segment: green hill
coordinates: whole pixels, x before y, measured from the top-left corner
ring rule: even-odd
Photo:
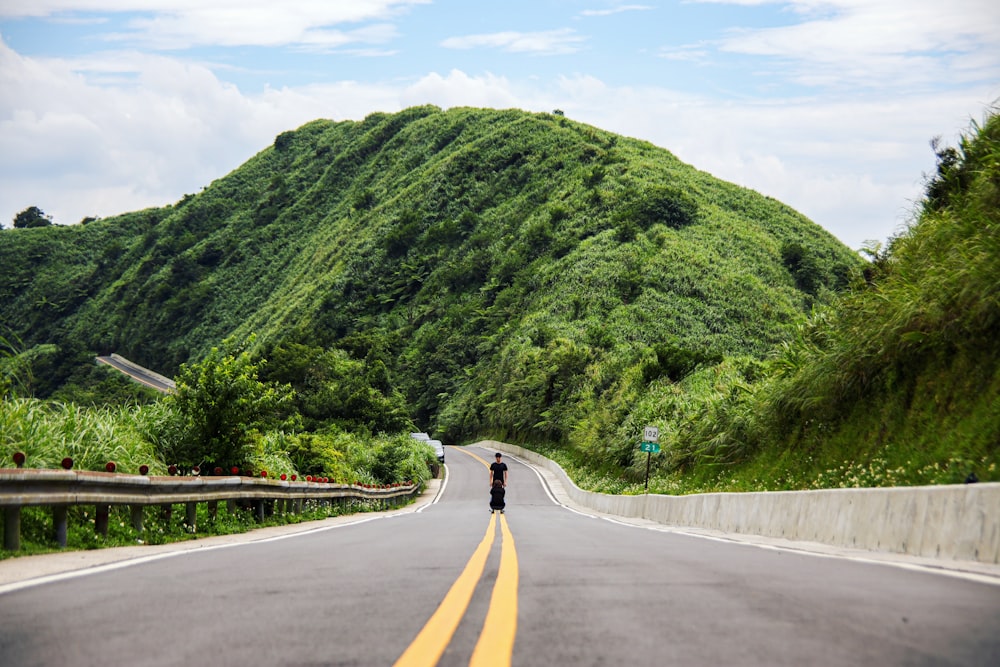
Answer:
[[[642,361],[658,343],[692,355],[762,355],[787,336],[791,325],[830,289],[842,289],[858,260],[827,233],[781,203],[718,180],[677,160],[667,151],[548,114],[422,107],[392,115],[374,114],[361,122],[315,121],[286,134],[234,172],[172,206],[132,213],[79,226],[6,231],[0,249],[4,272],[0,285],[4,321],[26,344],[57,343],[60,347],[119,353],[168,374],[226,336],[257,332],[264,345],[291,339],[323,347],[343,347],[357,357],[381,356],[406,391],[421,423],[433,420],[459,389],[471,383],[487,388],[510,355],[578,355],[562,373],[572,375],[613,361],[619,371]]]
[[[606,462],[629,463],[633,434],[656,392],[675,391],[699,369],[726,369],[728,382],[754,383],[773,349],[794,339],[807,314],[846,288],[864,263],[829,234],[782,203],[698,171],[661,148],[552,115],[509,111],[420,107],[393,114],[374,114],[359,122],[317,120],[287,133],[238,169],[175,204],[76,225],[0,231],[0,314],[7,337],[34,354],[33,392],[42,398],[58,392],[94,354],[115,352],[169,376],[227,337],[255,338],[257,354],[272,360],[271,375],[311,393],[313,426],[323,424],[321,383],[358,384],[353,390],[401,397],[415,424],[453,442],[479,435],[581,448]],[[309,360],[325,356],[343,374],[332,378],[311,377]]]

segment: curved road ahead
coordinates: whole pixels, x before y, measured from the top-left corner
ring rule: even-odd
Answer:
[[[448,449],[448,477],[436,502],[400,511],[332,520],[296,534],[199,549],[23,587],[0,586],[0,662],[4,665],[401,665],[769,665],[1000,665],[1000,583],[697,537],[595,518],[557,505],[537,473],[511,457],[507,514],[490,515],[486,465],[493,452],[470,447]]]

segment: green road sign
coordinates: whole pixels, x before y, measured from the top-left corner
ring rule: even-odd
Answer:
[[[660,452],[660,448],[659,444],[652,442],[642,442],[640,447],[640,451],[650,453],[656,453]]]

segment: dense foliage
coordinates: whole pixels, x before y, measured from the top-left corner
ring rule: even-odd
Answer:
[[[779,358],[782,369],[772,395],[773,411],[782,415],[783,432],[795,432],[792,442],[815,450],[818,442],[841,449],[853,459],[884,459],[888,467],[905,466],[913,451],[925,453],[923,464],[951,466],[950,481],[961,481],[970,471],[995,480],[1000,437],[1000,116],[994,113],[962,139],[958,148],[939,151],[938,173],[929,181],[919,220],[875,256],[865,281],[861,281],[833,307],[816,316]]]
[[[169,465],[184,464],[184,459],[175,458],[176,414],[166,401],[142,406],[88,407],[36,399],[9,397],[0,402],[0,467],[11,467],[15,452],[25,454],[25,467],[58,469],[64,457],[72,458],[74,469],[104,471],[108,462],[115,462],[118,472],[136,474],[144,464],[150,474],[166,475]],[[421,484],[429,480],[436,458],[432,448],[403,434],[374,436],[333,430],[321,433],[288,433],[276,431],[255,434],[240,452],[239,473],[254,475],[266,471],[274,477],[282,473],[323,476],[340,483],[385,484],[410,481]],[[200,453],[196,460],[207,463],[208,459]],[[183,450],[181,454],[198,451],[194,447]],[[207,466],[206,475],[214,471]],[[209,448],[209,456],[217,452]]]

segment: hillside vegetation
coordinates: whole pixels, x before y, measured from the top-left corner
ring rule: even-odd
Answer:
[[[992,113],[954,148],[938,149],[938,173],[929,181],[918,219],[885,247],[869,247],[872,262],[832,304],[816,308],[791,339],[780,344],[768,358],[755,381],[746,383],[723,363],[694,373],[680,383],[657,386],[644,396],[646,419],[666,418],[670,454],[661,462],[664,473],[658,484],[660,489],[751,490],[950,483],[999,479],[1000,437],[1000,116]]]
[[[601,476],[602,484],[634,489],[645,460],[635,452],[644,424],[660,425],[664,450],[653,468],[661,490],[811,486],[833,468],[884,461],[887,471],[909,455],[912,470],[937,464],[950,471],[994,460],[999,429],[985,414],[997,407],[995,301],[997,273],[957,265],[996,259],[995,201],[966,226],[938,220],[966,219],[971,189],[994,165],[972,148],[992,142],[994,119],[952,155],[944,152],[932,202],[919,223],[866,264],[822,229],[778,201],[721,181],[678,161],[668,151],[550,114],[422,107],[354,122],[315,121],[288,133],[232,173],[174,205],[80,224],[0,231],[0,309],[21,393],[81,402],[97,400],[109,381],[89,361],[95,353],[116,352],[169,376],[208,356],[223,338],[247,342],[266,382],[291,386],[298,433],[429,431],[449,443],[487,436],[528,444]],[[969,227],[965,258],[952,258],[958,226]],[[961,294],[940,291],[940,283],[954,284]]]

